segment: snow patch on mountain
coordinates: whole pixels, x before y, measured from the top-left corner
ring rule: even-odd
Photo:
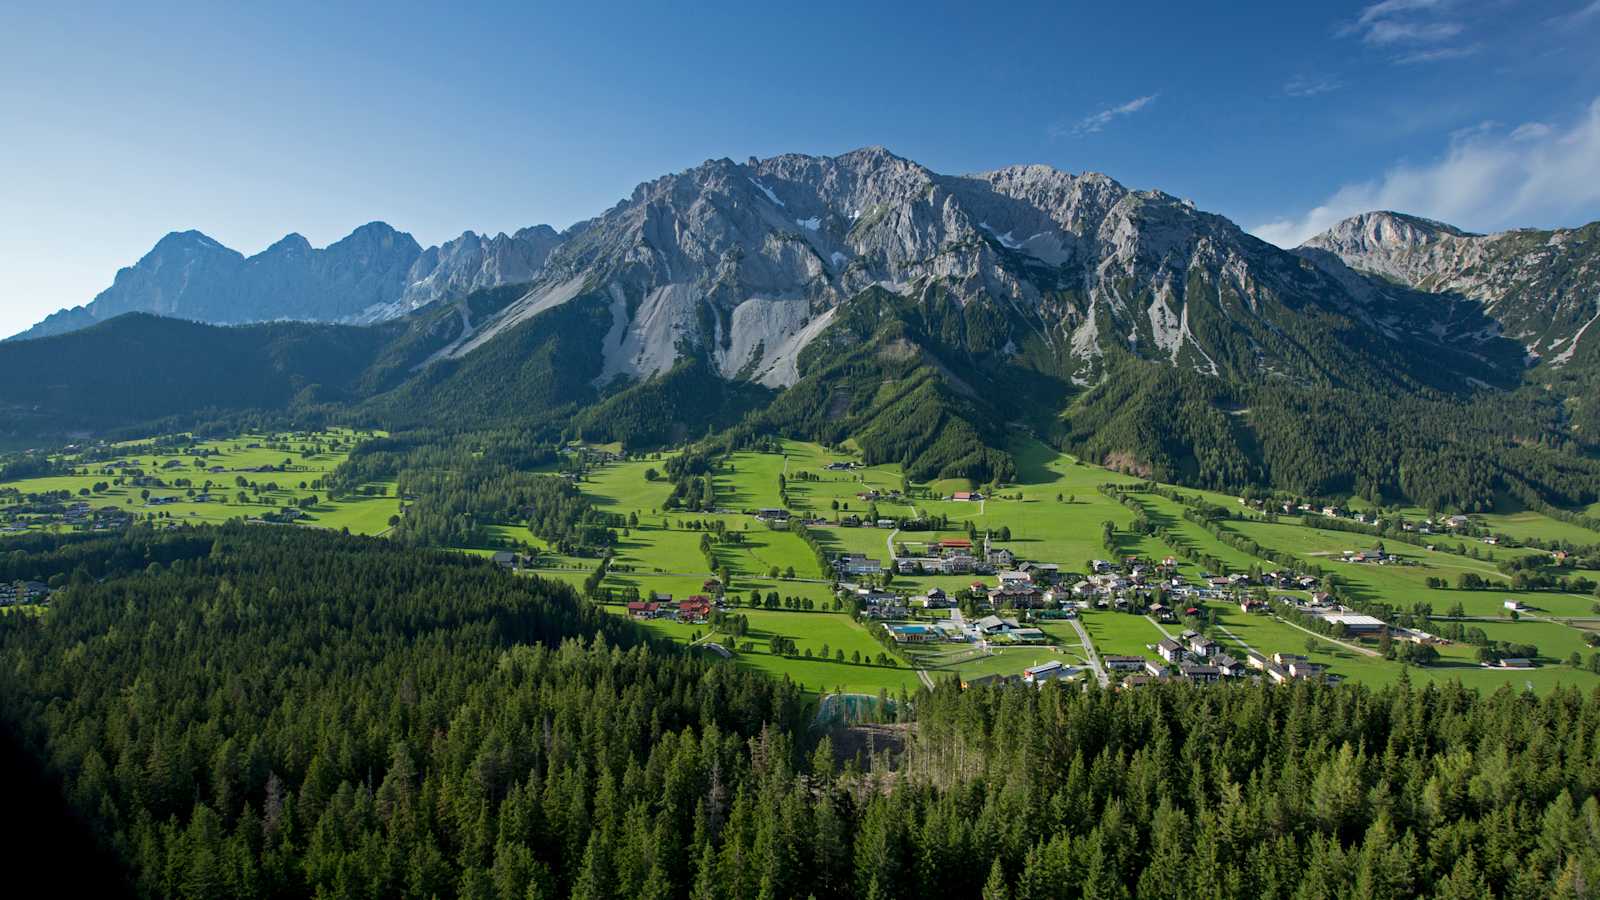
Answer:
[[[760,181],[753,177],[747,179],[772,203],[780,207],[785,206],[784,202],[778,198],[773,190]]]

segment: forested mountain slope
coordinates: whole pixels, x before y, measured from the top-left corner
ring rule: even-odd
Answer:
[[[244,409],[281,409],[293,403],[346,399],[369,363],[399,334],[399,328],[376,329],[301,323],[278,323],[236,327],[215,326],[131,313],[85,330],[59,336],[0,344],[0,436],[17,439],[105,430],[177,415]]]

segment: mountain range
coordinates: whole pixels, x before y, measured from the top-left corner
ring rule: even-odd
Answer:
[[[974,175],[942,175],[875,146],[834,157],[787,155],[740,163],[722,158],[645,183],[612,209],[559,233],[545,225],[491,238],[470,234],[430,250],[379,222],[319,251],[294,234],[249,259],[193,231],[170,235],[87,306],[58,313],[0,348],[0,374],[31,365],[34,376],[0,390],[0,403],[25,412],[11,437],[132,425],[136,417],[75,409],[85,345],[111,358],[154,340],[164,323],[115,319],[131,311],[221,325],[292,320],[342,324],[254,330],[252,359],[282,384],[269,408],[367,417],[392,427],[507,422],[646,447],[706,434],[789,433],[858,444],[870,461],[900,461],[914,477],[1006,478],[1014,472],[1009,446],[1018,429],[1127,470],[1217,487],[1267,483],[1315,494],[1360,493],[1448,504],[1485,503],[1504,490],[1557,504],[1593,495],[1597,318],[1596,227],[1483,235],[1392,212],[1358,215],[1290,252],[1256,239],[1226,219],[1159,191],[1133,191],[1104,175],[1022,165]],[[263,405],[176,393],[170,403],[136,403],[139,414],[184,416]],[[1471,459],[1470,471],[1445,480],[1428,458]],[[304,372],[306,346],[346,355]],[[127,391],[138,392],[140,365],[132,365]],[[213,343],[190,329],[185,345]]]
[[[138,262],[117,272],[112,285],[84,306],[59,311],[12,339],[27,339],[71,332],[133,311],[215,324],[240,324],[283,320],[367,323],[400,317],[440,299],[457,298],[475,289],[531,281],[560,237],[550,226],[538,226],[492,237],[467,232],[443,245],[422,249],[410,235],[373,221],[325,248],[315,250],[301,234],[289,234],[260,253],[248,258],[195,230],[167,234]]]

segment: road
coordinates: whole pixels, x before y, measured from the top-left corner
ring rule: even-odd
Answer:
[[[1103,667],[1097,653],[1087,632],[1083,626],[1080,618],[1074,617],[1070,621],[1080,638],[1087,659],[1101,687],[1108,687],[1110,682],[1109,676]]]
[[[892,568],[895,562],[894,539],[900,529],[896,528],[890,532],[886,539],[886,547],[888,555],[887,565]]]

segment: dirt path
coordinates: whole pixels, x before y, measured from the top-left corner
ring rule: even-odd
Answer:
[[[1230,638],[1247,652],[1260,653],[1257,650],[1220,622],[1216,625],[1219,630]]]

